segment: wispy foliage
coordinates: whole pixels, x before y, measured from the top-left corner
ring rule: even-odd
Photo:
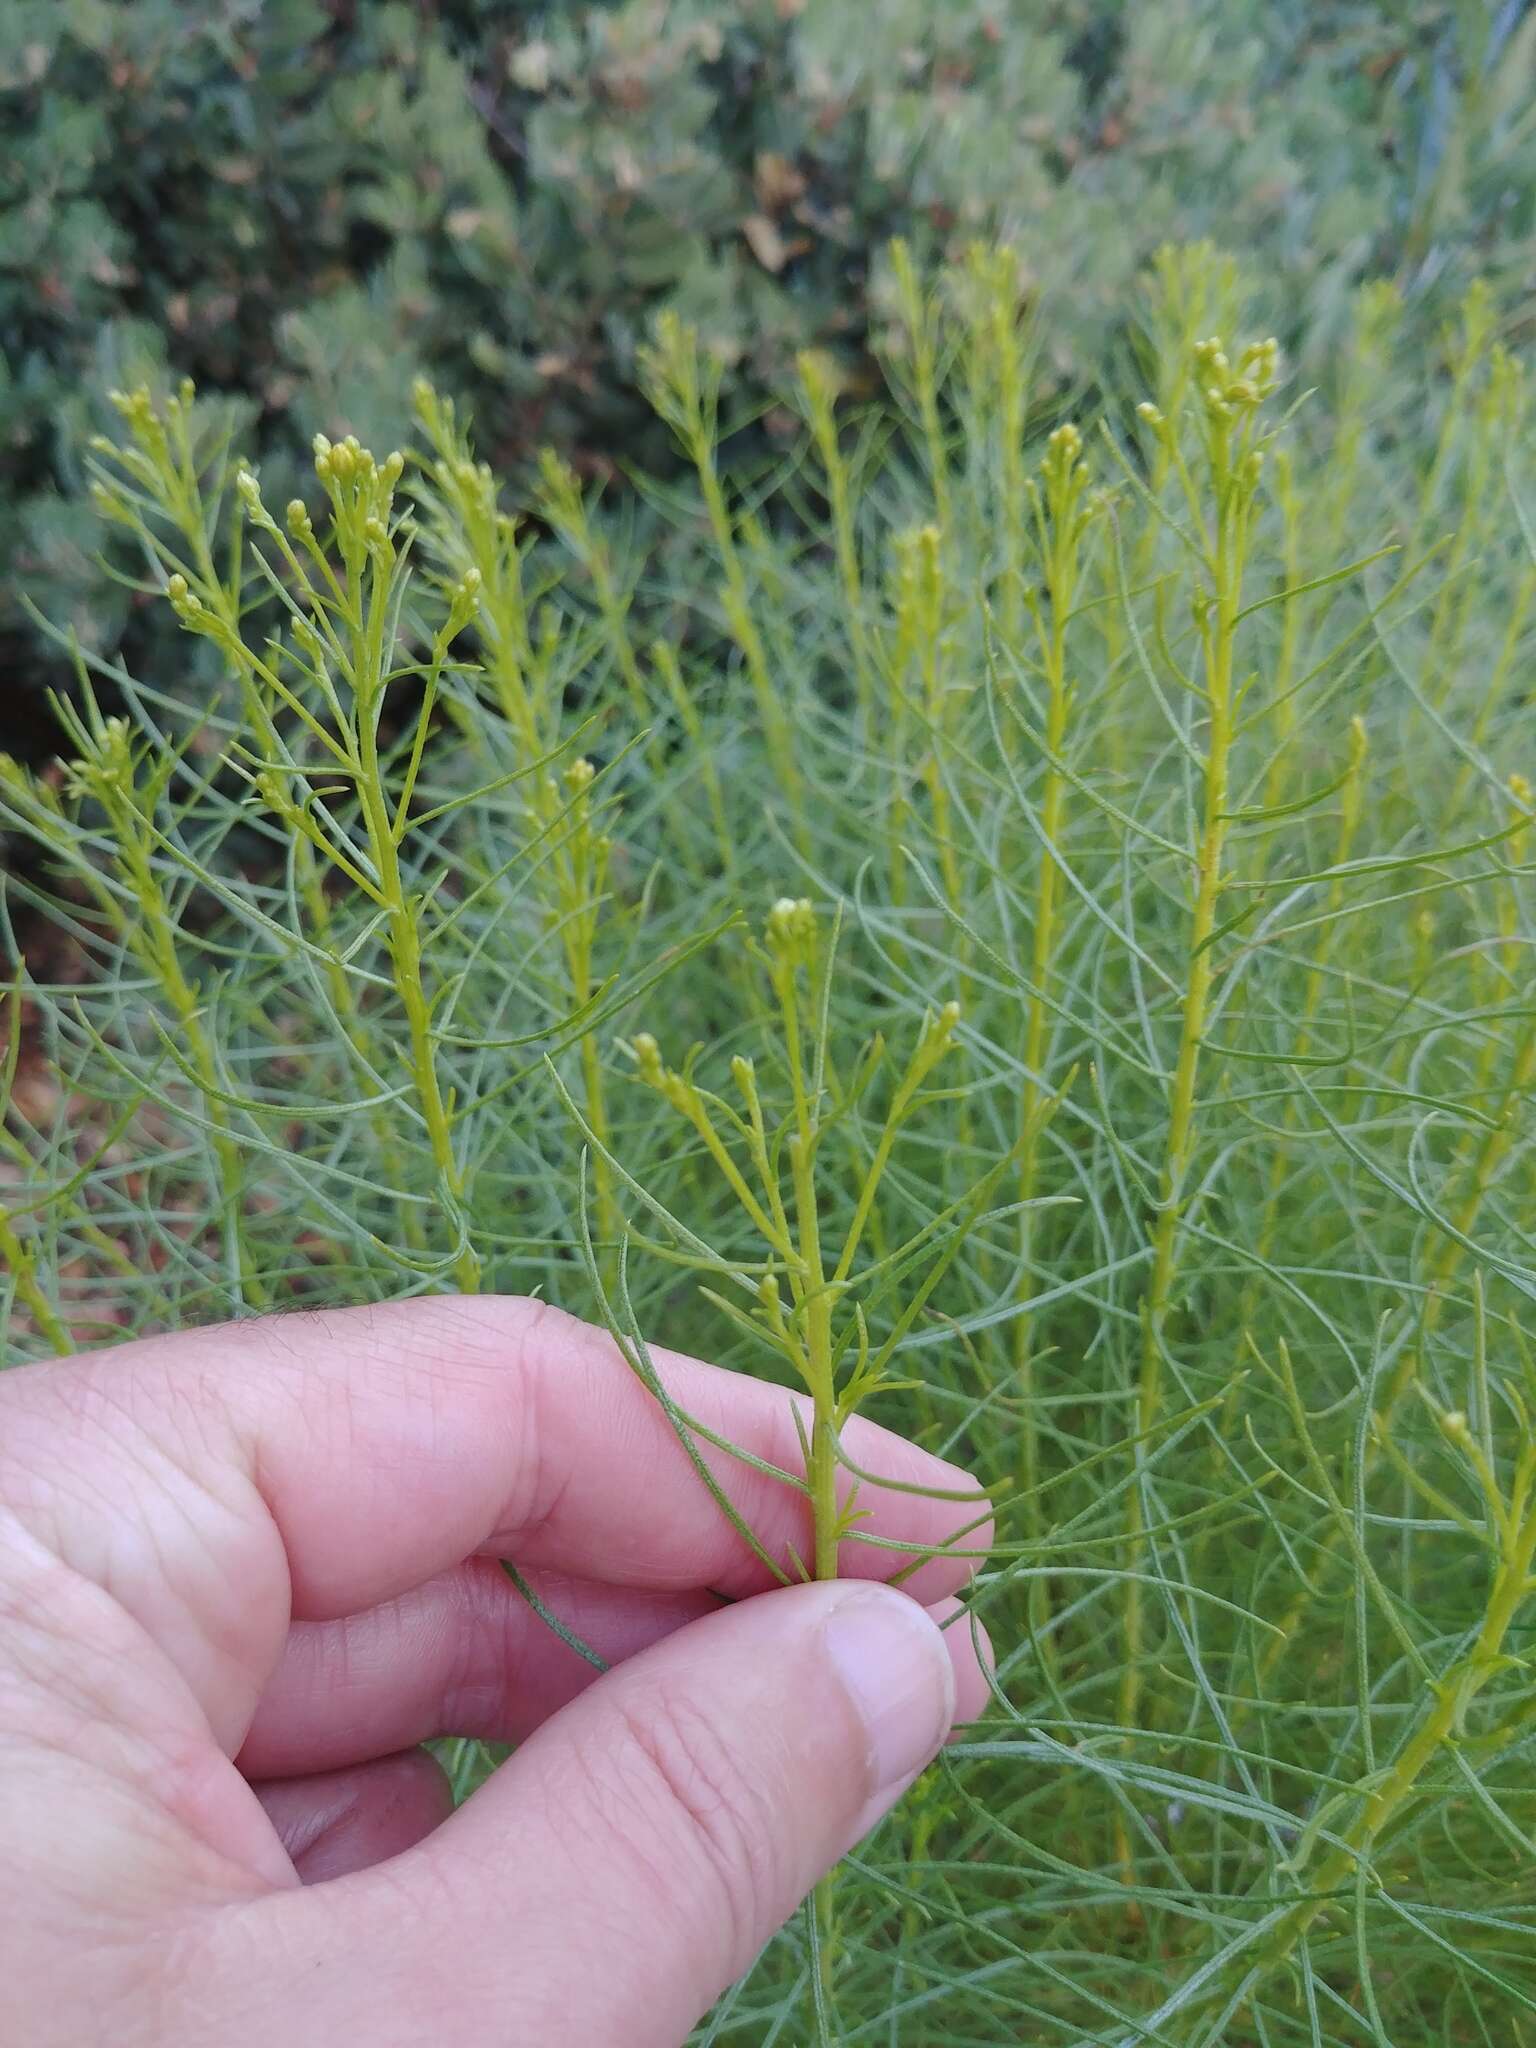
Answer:
[[[1532,1351],[1533,815],[1524,692],[1536,592],[1528,398],[1482,291],[1429,352],[1401,339],[1397,295],[1370,287],[1310,394],[1248,314],[1235,268],[1203,247],[1160,253],[1102,408],[1066,414],[1015,258],[981,249],[935,277],[894,251],[899,292],[881,393],[858,398],[813,354],[785,399],[804,427],[769,459],[721,433],[717,367],[682,320],[657,329],[643,374],[688,480],[635,486],[670,537],[651,548],[627,492],[597,501],[552,457],[530,504],[510,504],[457,412],[422,385],[416,447],[385,456],[322,438],[307,494],[281,510],[232,447],[228,418],[190,393],[119,396],[120,431],[94,448],[98,503],[137,554],[139,589],[220,665],[221,706],[113,669],[125,716],[93,709],[90,650],[56,772],[4,772],[5,823],[40,849],[48,880],[11,891],[88,965],[67,981],[40,950],[11,995],[0,1236],[8,1349],[19,1357],[240,1308],[460,1287],[530,1288],[606,1318],[648,1384],[647,1334],[780,1379],[806,1396],[807,1572],[860,1523],[839,1429],[857,1405],[972,1465],[999,1502],[1000,1543],[975,1597],[1000,1651],[993,1708],[715,2013],[702,2039],[1248,2046],[1536,2039],[1532,1623],[1536,1616],[1536,1354]]]

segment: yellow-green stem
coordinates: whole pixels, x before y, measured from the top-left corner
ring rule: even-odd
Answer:
[[[703,724],[674,649],[667,642],[658,640],[651,649],[652,662],[662,677],[690,744],[689,758],[699,769],[704,783],[722,876],[734,880],[737,870],[736,848],[727,821],[723,792],[712,746],[706,742]]]
[[[1055,857],[1062,844],[1067,786],[1060,767],[1066,744],[1070,697],[1066,658],[1067,627],[1076,587],[1076,540],[1072,502],[1064,487],[1055,500],[1049,536],[1042,521],[1050,618],[1041,635],[1046,694],[1045,767],[1040,816],[1040,846],[1023,1053],[1024,1080],[1020,1105],[1021,1152],[1019,1174],[1021,1307],[1035,1292],[1036,1219],[1030,1205],[1038,1192],[1043,1112],[1047,1096],[1044,1074],[1051,1019],[1049,988],[1057,942],[1056,923],[1060,881]],[[1028,1534],[1038,1532],[1038,1430],[1033,1367],[1034,1321],[1026,1306],[1015,1322],[1015,1366],[1022,1417],[1020,1473]]]
[[[387,913],[386,942],[396,989],[407,1023],[410,1071],[451,1226],[461,1233],[463,1181],[453,1142],[451,1123],[440,1085],[431,1024],[431,1006],[425,990],[420,939],[420,904],[405,891],[378,755],[372,708],[382,680],[372,653],[359,646],[359,663],[367,662],[372,673],[360,667],[357,687],[360,795],[378,887]],[[481,1263],[467,1240],[457,1255],[454,1268],[455,1281],[463,1293],[479,1291]]]
[[[34,1255],[30,1247],[23,1243],[7,1215],[0,1211],[0,1261],[13,1277],[15,1291],[39,1332],[59,1356],[68,1356],[74,1349],[70,1334],[37,1280]]]
[[[1469,1186],[1451,1220],[1455,1234],[1446,1236],[1431,1267],[1419,1333],[1405,1348],[1388,1382],[1381,1405],[1381,1423],[1365,1450],[1364,1468],[1367,1479],[1377,1466],[1393,1418],[1417,1377],[1420,1362],[1438,1327],[1453,1283],[1466,1254],[1464,1240],[1471,1236],[1486,1196],[1515,1141],[1514,1113],[1536,1090],[1536,1027],[1528,1023],[1514,1061],[1499,1121],[1485,1135],[1466,1170]],[[1331,1525],[1320,1542],[1317,1556],[1260,1661],[1260,1677],[1268,1677],[1285,1654],[1326,1577],[1342,1541],[1339,1525]]]
[[[591,1162],[595,1210],[599,1237],[605,1249],[602,1264],[609,1283],[617,1281],[617,1257],[622,1228],[610,1162],[610,1134],[600,1048],[596,1031],[588,1030],[581,1034],[580,1052],[586,1120],[598,1141]],[[579,1013],[591,999],[593,991],[590,932],[584,931],[576,937],[577,926],[573,920],[567,946],[572,1001]]]
[[[1281,641],[1270,686],[1274,702],[1274,749],[1266,782],[1266,804],[1276,808],[1287,798],[1286,775],[1290,765],[1288,749],[1296,724],[1296,699],[1290,687],[1295,675],[1301,618],[1300,606],[1295,601],[1282,604]],[[1303,581],[1300,544],[1302,513],[1301,497],[1295,487],[1293,467],[1287,451],[1277,451],[1275,459],[1276,495],[1281,515],[1284,588],[1295,588]]]
[[[1414,1730],[1352,1824],[1317,1869],[1310,1896],[1294,1905],[1275,1927],[1266,1944],[1255,1973],[1262,1978],[1283,1964],[1386,1828],[1412,1796],[1426,1768],[1454,1734],[1469,1705],[1504,1664],[1503,1644],[1520,1606],[1532,1591],[1531,1576],[1536,1553],[1536,1514],[1531,1514],[1516,1536],[1505,1541],[1490,1600],[1475,1645],[1459,1671],[1436,1686]]]
[[[212,1045],[203,1026],[201,997],[188,981],[181,966],[173,920],[136,824],[125,822],[120,827],[120,842],[141,915],[141,927],[131,943],[156,975],[176,1017],[189,1067],[198,1079],[219,1170],[225,1256],[238,1277],[241,1296],[253,1306],[264,1306],[269,1296],[247,1253],[242,1226],[244,1166],[240,1150],[229,1131],[227,1114]]]
[[[842,589],[862,729],[867,738],[874,731],[875,709],[849,467],[839,442],[830,379],[809,353],[800,358],[801,385],[807,400],[807,414],[825,476],[836,557]]]
[[[1307,974],[1301,1014],[1294,1044],[1294,1058],[1303,1059],[1311,1052],[1337,926],[1335,921],[1346,901],[1346,882],[1340,871],[1330,885],[1327,904],[1331,920],[1321,924],[1316,952]],[[1349,771],[1342,798],[1338,829],[1333,850],[1333,867],[1342,872],[1351,858],[1363,813],[1365,749],[1365,727],[1358,718],[1352,723]],[[1264,1210],[1255,1242],[1258,1262],[1268,1261],[1278,1217],[1280,1195],[1288,1165],[1284,1143],[1274,1146],[1270,1163]],[[1296,1097],[1287,1095],[1281,1115],[1281,1132],[1289,1134],[1295,1125]],[[1256,1281],[1249,1281],[1239,1319],[1240,1327],[1249,1324],[1254,1306]]]
[[[1170,1101],[1170,1123],[1152,1239],[1152,1270],[1142,1313],[1142,1347],[1136,1406],[1136,1479],[1129,1492],[1126,1596],[1120,1718],[1127,1730],[1136,1726],[1140,1709],[1143,1616],[1139,1578],[1145,1535],[1141,1472],[1148,1440],[1159,1415],[1167,1321],[1173,1308],[1181,1222],[1195,1134],[1198,1071],[1214,972],[1213,941],[1221,895],[1222,865],[1228,827],[1228,779],[1233,730],[1233,652],[1240,597],[1240,570],[1233,514],[1224,509],[1219,516],[1212,567],[1214,588],[1205,635],[1208,730],[1204,777],[1204,800],[1188,958],[1188,979]]]
[[[1024,368],[1014,308],[999,287],[993,303],[994,348],[998,365],[999,387],[998,397],[1001,474],[1001,520],[1004,539],[1003,585],[1001,610],[1005,644],[1010,652],[1017,648],[1023,633],[1023,604],[1026,571],[1024,434],[1027,409]]]
[[[303,808],[293,796],[294,775],[276,766],[284,754],[272,713],[273,701],[282,701],[277,656],[266,660],[247,644],[238,568],[225,580],[219,573],[209,541],[203,505],[182,415],[177,417],[183,456],[171,505],[188,543],[197,573],[196,591],[203,604],[221,621],[224,630],[220,643],[239,679],[248,718],[260,742],[260,750],[279,779],[281,795],[298,811]],[[295,833],[292,841],[298,890],[306,911],[309,939],[325,952],[325,973],[334,1014],[340,1027],[370,1067],[377,1067],[374,1045],[356,1001],[352,980],[328,942],[332,919],[317,848],[305,834]],[[381,1110],[370,1118],[391,1185],[402,1185],[403,1159],[391,1117]],[[421,1219],[414,1205],[406,1205],[401,1228],[410,1249],[419,1251],[425,1242]],[[310,589],[309,577],[285,536],[273,535],[300,591]]]
[[[937,349],[938,305],[923,289],[907,246],[899,240],[892,245],[892,260],[912,354],[911,381],[917,404],[930,475],[937,525],[947,541],[952,531],[947,451],[940,418]]]
[[[827,1285],[821,1249],[819,1216],[814,1173],[814,1134],[802,1054],[797,992],[792,967],[783,963],[775,976],[784,1026],[787,1061],[791,1077],[795,1128],[789,1140],[799,1259],[796,1289],[804,1316],[803,1375],[812,1397],[807,1469],[813,1532],[812,1577],[819,1582],[838,1577],[838,1428],[832,1346],[833,1291]],[[810,1909],[818,1917],[822,1998],[831,2008],[837,1939],[834,1873],[828,1873],[817,1885]]]
[[[790,805],[797,836],[804,848],[805,836],[803,787],[788,720],[774,684],[765,647],[753,613],[749,589],[732,520],[719,479],[712,441],[701,431],[693,437],[691,449],[714,541],[725,576],[723,599],[729,628],[741,654],[754,695],[765,740],[781,787]]]

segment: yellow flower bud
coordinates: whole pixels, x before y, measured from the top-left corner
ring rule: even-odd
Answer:
[[[99,480],[93,480],[90,486],[89,494],[93,507],[101,518],[120,522],[129,523],[130,516],[123,500],[112,490]]]
[[[815,914],[809,898],[794,899],[783,897],[774,902],[766,922],[765,935],[770,950],[778,958],[792,965],[800,965],[807,961],[815,931]]]
[[[635,1058],[639,1077],[647,1085],[659,1088],[664,1084],[665,1076],[658,1043],[654,1036],[648,1032],[635,1034],[631,1049]]]

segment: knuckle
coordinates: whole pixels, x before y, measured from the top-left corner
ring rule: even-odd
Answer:
[[[733,1954],[745,1957],[759,1944],[765,1927],[778,1919],[783,1880],[772,1801],[761,1780],[712,1718],[684,1697],[651,1694],[626,1715],[625,1743],[631,1788],[640,1794],[629,1811],[651,1838],[645,1849],[652,1860],[664,1860],[675,1878],[681,1854],[724,1917]]]

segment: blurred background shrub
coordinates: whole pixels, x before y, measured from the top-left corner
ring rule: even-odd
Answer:
[[[881,250],[893,232],[938,256],[985,232],[1011,241],[1052,312],[1045,387],[1091,388],[1122,338],[1132,276],[1163,239],[1207,234],[1245,254],[1269,291],[1263,316],[1305,366],[1337,339],[1350,287],[1373,272],[1391,275],[1426,331],[1475,269],[1513,306],[1532,273],[1536,182],[1519,172],[1536,142],[1536,18],[1527,1],[1156,0],[562,0],[544,7],[464,0],[362,6],[345,0],[11,0],[0,23],[0,660],[9,681],[0,740],[22,753],[53,744],[42,685],[66,682],[68,667],[28,619],[17,594],[142,675],[157,670],[169,626],[102,571],[103,532],[83,488],[82,448],[106,388],[187,373],[231,406],[236,435],[280,499],[314,430],[400,439],[416,371],[472,402],[484,452],[505,473],[551,442],[589,476],[667,455],[654,419],[635,399],[634,353],[661,308],[677,309],[725,365],[725,421],[779,423],[765,396],[808,342],[832,347],[856,381],[892,310]],[[182,689],[196,687],[183,646],[173,658]]]

